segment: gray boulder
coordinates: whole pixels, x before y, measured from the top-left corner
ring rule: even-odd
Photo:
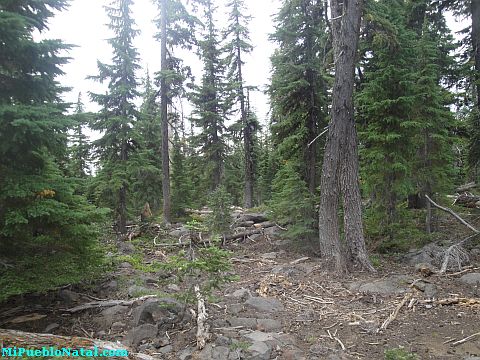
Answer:
[[[467,285],[480,286],[480,273],[470,273],[462,276],[459,280],[461,282]]]
[[[355,282],[350,284],[349,290],[358,292],[363,293],[368,293],[382,295],[390,295],[401,294],[407,291],[408,288],[413,279],[411,277],[404,275],[394,275],[383,279],[377,280],[370,282]]]
[[[153,339],[157,336],[158,332],[157,326],[150,324],[144,324],[130,330],[123,340],[123,343],[128,346],[132,346],[136,347],[144,340],[149,339]]]
[[[271,350],[272,350],[270,346],[269,346],[264,342],[259,341],[255,341],[252,345],[248,347],[247,351],[250,355],[249,359],[260,360],[269,360],[270,358]]]
[[[178,324],[189,319],[189,313],[185,311],[185,308],[180,303],[173,299],[167,298],[159,299],[153,298],[147,300],[133,310],[133,325],[136,326],[143,324],[154,324],[160,327],[167,325]]]
[[[280,301],[275,298],[252,297],[248,299],[247,298],[246,304],[251,307],[260,312],[277,312],[285,310],[283,305]]]
[[[114,323],[118,322],[129,312],[129,307],[125,306],[117,305],[112,307],[107,308],[101,311],[100,316],[97,317],[95,321],[98,326],[105,329],[108,329],[112,327]]]

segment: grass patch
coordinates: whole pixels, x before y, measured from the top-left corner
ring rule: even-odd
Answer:
[[[418,360],[418,357],[414,354],[406,351],[406,350],[402,348],[398,348],[396,349],[392,349],[386,350],[384,354],[385,356],[385,360]]]

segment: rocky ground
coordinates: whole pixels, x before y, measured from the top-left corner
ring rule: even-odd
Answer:
[[[470,265],[447,275],[437,274],[438,256],[444,249],[433,243],[404,256],[380,257],[378,273],[373,275],[363,273],[346,276],[337,276],[326,271],[320,259],[312,256],[312,250],[281,239],[281,228],[269,227],[265,232],[250,235],[246,240],[234,240],[226,245],[233,253],[232,261],[238,280],[226,285],[207,302],[211,338],[203,350],[196,348],[196,304],[185,306],[177,297],[191,284],[172,283],[164,272],[145,272],[125,260],[99,283],[89,287],[68,287],[43,295],[30,295],[14,299],[0,307],[0,327],[33,332],[80,336],[118,342],[159,359],[310,359],[384,359],[385,350],[400,348],[417,355],[418,359],[480,359],[480,287],[479,248],[470,249]],[[144,239],[117,244],[119,252],[126,255],[141,252],[146,263],[165,260],[170,251],[154,246],[152,239]],[[66,310],[87,302],[111,299],[135,299],[149,294],[157,295],[126,304],[72,312]],[[187,230],[180,226],[165,237],[180,238]],[[245,223],[253,230],[252,223]]]

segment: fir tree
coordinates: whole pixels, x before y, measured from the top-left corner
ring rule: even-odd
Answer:
[[[227,42],[225,46],[227,52],[227,56],[226,60],[228,69],[227,77],[231,82],[230,87],[233,94],[233,101],[240,106],[240,112],[242,128],[245,164],[244,168],[244,207],[249,208],[253,207],[254,193],[254,139],[256,128],[254,122],[249,121],[249,117],[244,89],[245,87],[243,73],[243,57],[252,51],[253,47],[250,42],[248,26],[251,17],[246,15],[246,7],[243,0],[232,0],[226,5],[230,11],[228,20],[229,22],[225,31],[224,36]]]
[[[88,125],[90,119],[84,110],[84,106],[81,93],[79,93],[74,113],[72,116],[73,124],[73,132],[69,137],[70,146],[69,150],[70,154],[69,172],[72,176],[80,179],[84,179],[90,175],[90,169],[88,163],[91,159],[90,149],[91,147],[89,143],[88,138],[83,132],[83,128]]]
[[[326,62],[326,51],[329,45],[327,40],[328,34],[324,16],[326,10],[322,2],[311,0],[284,0],[276,19],[275,31],[270,38],[277,43],[278,47],[271,58],[273,70],[271,84],[269,90],[272,106],[272,135],[274,144],[282,159],[294,161],[302,164],[299,168],[301,178],[307,182],[310,192],[314,193],[317,182],[317,152],[319,140],[314,141],[318,133],[319,126],[324,128],[328,111],[326,101],[326,94],[329,87],[327,78],[325,74]]]
[[[159,31],[156,37],[160,40],[161,46],[161,70],[158,77],[160,84],[160,111],[162,135],[161,139],[162,143],[161,147],[162,151],[162,182],[163,204],[163,216],[166,223],[170,222],[171,209],[170,186],[170,168],[169,143],[170,139],[169,134],[169,115],[168,106],[172,104],[173,98],[183,93],[183,82],[189,74],[189,69],[183,66],[181,59],[174,57],[174,50],[178,47],[186,49],[190,49],[194,41],[193,31],[196,20],[187,11],[181,1],[177,0],[159,0],[158,3],[160,14],[157,24]]]
[[[129,179],[129,158],[135,147],[133,127],[139,116],[134,101],[139,95],[137,88],[136,72],[139,68],[137,51],[133,46],[133,41],[138,32],[134,29],[135,25],[131,12],[132,0],[114,0],[106,9],[110,22],[109,26],[115,36],[108,41],[114,51],[111,65],[98,62],[99,75],[90,77],[103,83],[108,80],[108,92],[104,94],[90,94],[93,101],[97,102],[102,108],[101,112],[91,128],[104,132],[103,137],[94,143],[99,151],[101,166],[98,176],[104,181],[102,193],[106,192],[113,192],[114,205],[118,221],[118,231],[124,235],[126,229]]]
[[[228,106],[225,102],[225,88],[224,77],[225,65],[218,37],[218,32],[214,20],[214,13],[216,9],[213,0],[197,0],[203,12],[202,20],[204,27],[204,33],[202,38],[199,42],[199,55],[203,63],[203,73],[201,84],[195,87],[194,91],[191,95],[194,106],[193,121],[200,129],[200,133],[196,137],[196,144],[199,148],[205,160],[204,170],[205,181],[209,183],[210,189],[214,190],[220,185],[224,172],[224,163],[226,151],[226,145],[223,136],[225,129],[225,114]]]
[[[38,1],[2,1],[0,5],[0,72],[1,76],[0,97],[0,254],[14,259],[16,265],[11,272],[2,273],[2,298],[23,291],[41,291],[59,285],[73,274],[78,281],[86,260],[93,263],[92,250],[96,243],[96,233],[94,222],[102,220],[102,213],[89,205],[84,197],[75,194],[75,182],[59,169],[59,162],[66,158],[67,148],[67,136],[71,121],[64,113],[68,106],[60,100],[62,90],[55,78],[62,73],[61,66],[68,60],[60,54],[69,47],[57,40],[35,40],[34,33],[38,31],[42,35],[47,29],[48,21],[55,11],[64,9],[67,2],[60,0]],[[61,264],[68,263],[68,267],[58,269],[56,263],[60,259],[65,261]],[[40,265],[53,271],[47,272],[35,267]],[[101,255],[97,251],[96,258],[101,259]]]

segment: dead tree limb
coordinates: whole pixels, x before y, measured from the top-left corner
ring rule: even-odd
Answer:
[[[460,192],[464,192],[476,187],[477,187],[477,184],[475,182],[472,182],[468,183],[458,187],[456,190],[456,191],[460,193]]]
[[[98,354],[105,354],[104,351],[128,351],[128,359],[151,360],[155,359],[151,356],[134,352],[127,347],[119,343],[95,339],[91,339],[82,337],[58,336],[60,335],[32,333],[14,330],[4,329],[0,329],[0,343],[4,349],[8,347],[27,348],[32,348],[41,349],[44,347],[48,349],[52,347],[59,350],[63,348],[93,350],[97,349]]]
[[[459,221],[470,229],[476,233],[480,233],[480,231],[478,230],[470,224],[463,219],[457,214],[452,210],[448,208],[441,206],[435,202],[427,195],[425,195],[426,198],[431,204],[439,209],[449,213],[453,216]]]
[[[379,332],[385,330],[390,324],[392,322],[396,319],[402,307],[408,302],[409,302],[412,297],[412,293],[407,293],[404,297],[400,303],[399,303],[395,309],[390,315],[377,330],[377,332]]]
[[[65,310],[65,312],[71,313],[75,313],[89,309],[109,307],[120,305],[129,306],[136,302],[140,302],[144,301],[148,299],[158,297],[155,295],[146,295],[141,297],[129,300],[114,300],[96,301],[87,303]]]
[[[200,351],[204,348],[208,340],[210,339],[209,326],[207,322],[208,316],[205,305],[205,300],[200,291],[200,287],[197,285],[195,285],[194,289],[196,296],[198,305],[197,312],[198,310],[197,323],[197,332],[196,336],[197,342],[197,347]]]

